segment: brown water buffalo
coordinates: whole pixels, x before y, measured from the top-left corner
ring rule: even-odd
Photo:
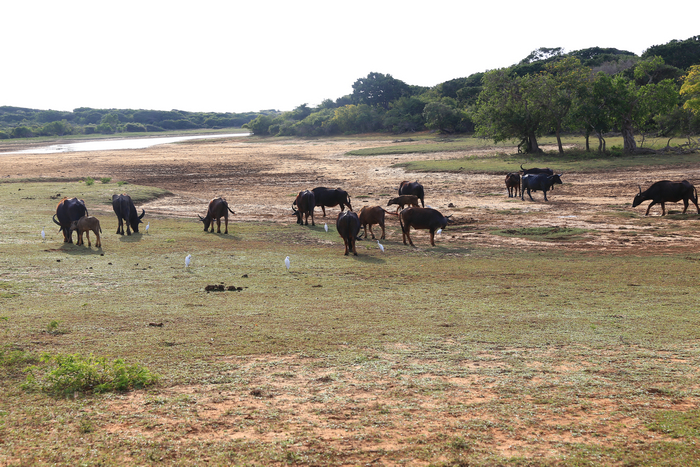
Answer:
[[[698,200],[697,191],[693,185],[686,180],[679,182],[674,182],[666,180],[656,182],[643,192],[639,185],[639,193],[634,197],[633,204],[633,208],[647,200],[652,200],[646,211],[645,216],[649,214],[650,208],[657,203],[661,204],[663,217],[666,213],[665,208],[665,202],[677,202],[683,199],[684,205],[683,214],[685,214],[689,205],[689,200],[695,204],[698,214],[700,214],[700,207],[698,207]]]
[[[313,192],[308,190],[300,191],[292,205],[293,212],[297,217],[297,223],[304,226],[303,217],[305,216],[306,225],[308,225],[308,219],[310,214],[312,221],[312,226],[315,226],[314,218],[315,196]],[[296,205],[298,209],[294,209]]]
[[[521,183],[520,182],[520,173],[508,173],[505,178],[505,184],[508,191],[508,197],[515,197],[519,196]]]
[[[71,223],[78,220],[82,217],[88,214],[88,213],[84,200],[64,197],[57,206],[56,213],[53,217],[53,222],[59,225],[61,231],[64,237],[64,242],[68,243],[72,243],[72,233],[70,230]]]
[[[357,256],[356,246],[355,245],[358,234],[360,230],[360,222],[357,214],[351,211],[339,213],[336,222],[336,227],[338,232],[344,241],[345,247],[344,255],[348,255],[351,250],[353,255]]]
[[[224,217],[225,229],[224,234],[228,234],[228,213],[235,214],[235,212],[230,209],[226,200],[222,196],[211,200],[209,203],[206,217],[199,216],[200,221],[202,221],[204,225],[204,231],[207,231],[214,232],[214,221],[217,225],[217,233],[221,233],[220,227],[221,223],[221,217]]]
[[[372,225],[377,224],[381,227],[382,231],[381,239],[385,239],[385,216],[388,212],[380,206],[368,207],[370,206],[364,206],[359,213],[359,219],[361,227],[364,229],[364,237],[367,238],[367,233],[368,227],[372,239],[375,239],[372,229]],[[395,215],[394,213],[388,213]]]
[[[419,229],[427,229],[430,233],[430,244],[435,247],[434,236],[435,232],[439,229],[444,229],[449,221],[449,217],[445,217],[438,211],[432,208],[421,208],[411,207],[402,211],[399,215],[399,219],[403,234],[403,243],[406,244],[407,238],[411,246],[414,246],[410,236],[410,228]]]
[[[395,198],[393,198],[388,202],[387,206],[397,205],[397,214],[401,210],[408,205],[416,207],[419,207],[418,202],[418,197],[415,195],[402,195]]]
[[[91,247],[91,243],[89,235],[90,231],[94,232],[96,239],[96,247],[101,249],[101,236],[100,238],[101,229],[99,221],[96,217],[86,215],[76,221],[72,221],[69,230],[69,235],[72,235],[72,231],[77,231],[77,236],[76,245],[84,245],[83,237],[83,233],[85,233],[88,241],[88,246]]]

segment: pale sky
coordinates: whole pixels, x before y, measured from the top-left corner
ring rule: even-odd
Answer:
[[[563,47],[567,52],[595,46],[627,50],[639,55],[648,47],[700,35],[698,0],[681,0],[668,5],[592,0],[581,2],[539,0],[495,2],[442,1],[424,2],[368,0],[288,0],[179,2],[155,0],[90,1],[16,0],[2,3],[0,34],[0,104],[40,109],[71,110],[78,107],[233,112],[259,111],[267,109],[290,110],[304,103],[312,106],[352,93],[352,83],[371,72],[386,73],[411,85],[433,86],[445,81],[515,64],[539,47]]]

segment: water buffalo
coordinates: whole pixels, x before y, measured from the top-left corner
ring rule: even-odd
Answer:
[[[552,169],[548,168],[538,168],[524,169],[521,163],[520,167],[523,174],[524,175],[535,175],[539,174],[554,175],[554,173]]]
[[[63,232],[64,238],[64,242],[68,243],[72,243],[72,233],[70,230],[71,223],[78,220],[82,217],[88,214],[87,209],[83,200],[75,198],[70,198],[64,197],[57,206],[56,213],[53,217],[53,221],[60,227],[59,231]]]
[[[533,202],[534,200],[531,195],[531,191],[543,191],[544,195],[544,201],[547,201],[547,191],[551,189],[554,184],[562,184],[561,177],[560,179],[561,174],[547,175],[543,173],[534,175],[530,174],[522,176],[521,195],[521,200],[524,200],[524,192],[527,190],[528,195]]]
[[[508,191],[508,197],[516,197],[519,195],[521,183],[520,182],[520,173],[508,173],[505,178],[505,184]]]
[[[665,180],[656,182],[643,192],[639,185],[639,193],[635,195],[633,202],[633,208],[648,200],[652,200],[646,211],[645,216],[649,214],[650,208],[655,204],[660,203],[662,208],[662,216],[666,215],[665,206],[665,202],[677,202],[683,199],[684,205],[683,213],[685,214],[689,204],[689,200],[694,203],[697,209],[697,213],[700,214],[700,207],[698,207],[698,202],[697,191],[693,185],[686,180],[679,182],[674,182]]]
[[[338,232],[344,241],[345,247],[344,255],[348,255],[351,250],[353,255],[357,256],[356,246],[355,245],[358,234],[360,230],[360,222],[357,214],[351,211],[339,213],[336,222],[336,227]]]
[[[210,232],[214,232],[214,223],[216,220],[217,228],[217,233],[221,233],[220,227],[221,223],[221,217],[224,217],[225,229],[224,234],[228,234],[228,213],[235,214],[230,208],[226,200],[221,197],[212,199],[209,203],[207,213],[205,217],[199,215],[199,219],[203,222],[205,232],[211,228]]]
[[[418,182],[414,182],[402,181],[399,187],[398,194],[401,195],[415,195],[421,201],[422,207],[425,207],[424,200],[424,189],[422,185]]]
[[[292,205],[292,209],[297,218],[297,223],[304,226],[303,218],[305,215],[306,225],[308,225],[308,217],[311,216],[312,222],[312,226],[315,226],[314,218],[315,196],[313,192],[308,190],[300,191]],[[294,209],[296,205],[298,209]]]
[[[414,246],[410,236],[410,228],[419,229],[427,229],[430,233],[430,244],[435,247],[434,235],[437,230],[446,228],[449,218],[444,216],[438,211],[432,208],[423,208],[411,207],[403,210],[399,215],[399,219],[403,234],[403,243],[406,244],[407,238],[411,246]]]
[[[346,204],[351,212],[352,210],[350,198],[347,192],[339,188],[333,189],[322,187],[317,187],[312,190],[315,198],[315,206],[321,207],[323,212],[323,217],[326,217],[325,207],[334,207],[340,205],[341,211],[343,212]]]
[[[393,198],[388,202],[387,206],[397,205],[397,213],[404,208],[404,206],[411,205],[409,206],[419,207],[418,202],[418,197],[415,195],[403,195]]]
[[[84,245],[83,237],[83,233],[85,233],[88,241],[88,246],[91,247],[91,243],[89,235],[90,231],[94,232],[96,239],[96,247],[101,249],[101,236],[100,238],[101,229],[99,221],[96,217],[86,215],[76,221],[72,221],[69,229],[71,237],[73,231],[77,231],[77,238],[76,245]]]
[[[118,219],[118,227],[116,233],[122,235],[124,234],[124,224],[126,224],[126,231],[127,235],[131,235],[131,229],[134,233],[138,233],[139,229],[139,223],[143,223],[141,219],[145,216],[145,210],[142,209],[141,215],[138,215],[137,211],[133,202],[129,195],[123,194],[116,194],[112,196],[112,203],[113,209]]]
[[[385,214],[388,212],[380,206],[368,207],[370,206],[364,206],[359,213],[359,219],[361,227],[364,229],[364,237],[367,238],[367,230],[369,225],[369,232],[374,240],[375,236],[372,231],[372,225],[377,224],[381,227],[382,231],[381,239],[385,239]]]

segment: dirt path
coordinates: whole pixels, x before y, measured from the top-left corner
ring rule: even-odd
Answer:
[[[144,206],[149,214],[188,217],[205,212],[208,200],[215,196],[226,196],[236,213],[235,221],[259,221],[292,222],[291,205],[296,193],[319,186],[342,187],[352,195],[355,211],[365,205],[385,205],[402,180],[419,180],[425,187],[427,203],[445,214],[453,214],[458,223],[445,232],[441,241],[504,246],[528,246],[621,251],[629,254],[666,251],[700,251],[700,236],[696,233],[695,216],[659,218],[660,208],[653,208],[650,218],[636,219],[624,213],[644,214],[646,204],[633,210],[630,205],[638,185],[646,186],[659,179],[687,179],[696,184],[700,183],[700,165],[682,169],[632,170],[588,174],[566,173],[563,178],[565,184],[554,189],[547,204],[540,193],[533,194],[535,202],[507,198],[503,176],[465,173],[411,173],[391,166],[403,160],[457,158],[468,153],[437,153],[422,155],[357,157],[345,155],[349,150],[393,144],[391,140],[330,139],[326,140],[244,139],[236,138],[198,141],[158,146],[150,149],[37,155],[0,155],[0,179],[110,177],[136,184],[155,186],[171,191],[173,196],[158,199]],[[574,241],[552,244],[520,238],[491,235],[491,230],[536,227],[589,229],[596,232]],[[680,212],[683,204],[670,204],[672,212]],[[338,210],[333,207],[327,220],[333,220]]]

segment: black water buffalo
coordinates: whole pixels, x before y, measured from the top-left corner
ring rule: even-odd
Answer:
[[[321,207],[323,212],[323,217],[326,217],[325,207],[334,207],[340,205],[341,212],[343,212],[346,204],[350,211],[352,211],[350,197],[347,192],[339,188],[334,189],[323,187],[317,187],[312,190],[315,197],[315,206]]]
[[[697,213],[700,214],[700,207],[698,207],[698,202],[697,191],[694,186],[686,180],[679,182],[674,182],[665,180],[656,182],[645,191],[643,193],[639,185],[639,193],[635,195],[633,202],[633,208],[648,200],[652,200],[646,211],[645,216],[649,214],[650,208],[655,204],[660,203],[662,208],[662,216],[666,215],[665,206],[665,202],[677,202],[683,199],[684,205],[683,213],[685,214],[689,204],[689,200],[693,202],[697,209]]]
[[[315,196],[313,192],[308,190],[300,191],[292,205],[292,209],[297,218],[297,223],[303,225],[304,225],[303,218],[305,215],[306,225],[308,225],[308,217],[311,216],[312,222],[312,226],[315,226],[314,218]],[[298,209],[294,209],[296,205]]]
[[[53,221],[60,227],[59,231],[63,233],[65,243],[72,243],[72,232],[70,229],[72,222],[78,220],[82,217],[89,214],[83,200],[75,198],[70,198],[64,197],[57,206],[56,213],[53,217]]]
[[[344,241],[345,247],[344,255],[348,255],[351,250],[353,255],[357,256],[356,246],[355,245],[358,234],[360,230],[360,222],[357,214],[351,211],[339,213],[336,222],[336,227],[338,232]]]
[[[423,208],[425,207],[424,200],[424,189],[422,185],[418,182],[414,182],[402,181],[399,187],[398,192],[399,195],[416,195],[421,202]]]
[[[126,224],[126,231],[127,235],[131,235],[131,229],[134,233],[138,233],[139,229],[139,223],[142,223],[142,219],[145,214],[145,210],[142,209],[141,215],[138,215],[137,211],[133,202],[129,195],[124,194],[116,195],[116,194],[112,196],[112,203],[113,209],[118,219],[118,227],[116,233],[122,235],[124,234],[124,224]]]
[[[527,175],[529,174],[534,175],[539,174],[554,175],[554,173],[552,169],[548,168],[538,168],[524,169],[521,163],[520,167],[523,174],[523,175]]]
[[[434,235],[437,230],[446,228],[449,221],[449,217],[445,217],[438,211],[432,208],[423,208],[411,207],[403,210],[399,215],[399,219],[403,235],[403,243],[406,244],[407,238],[411,246],[414,246],[410,236],[410,228],[419,229],[427,229],[430,233],[430,244],[435,247]]]
[[[217,233],[221,233],[220,228],[222,216],[224,218],[225,228],[224,234],[228,234],[228,213],[235,214],[230,208],[226,200],[221,197],[212,199],[209,203],[207,213],[205,217],[199,216],[199,218],[203,223],[205,232],[211,228],[210,232],[214,232],[214,223],[216,220],[217,228]]]
[[[505,178],[505,184],[508,191],[508,197],[517,197],[520,193],[519,194],[520,188],[520,173],[508,173]]]
[[[560,176],[562,174],[547,175],[543,173],[534,175],[530,174],[522,176],[521,193],[521,200],[524,200],[524,192],[527,190],[528,195],[532,201],[534,201],[531,195],[531,191],[542,191],[544,194],[544,200],[547,201],[547,191],[551,189],[554,184],[562,184]]]

